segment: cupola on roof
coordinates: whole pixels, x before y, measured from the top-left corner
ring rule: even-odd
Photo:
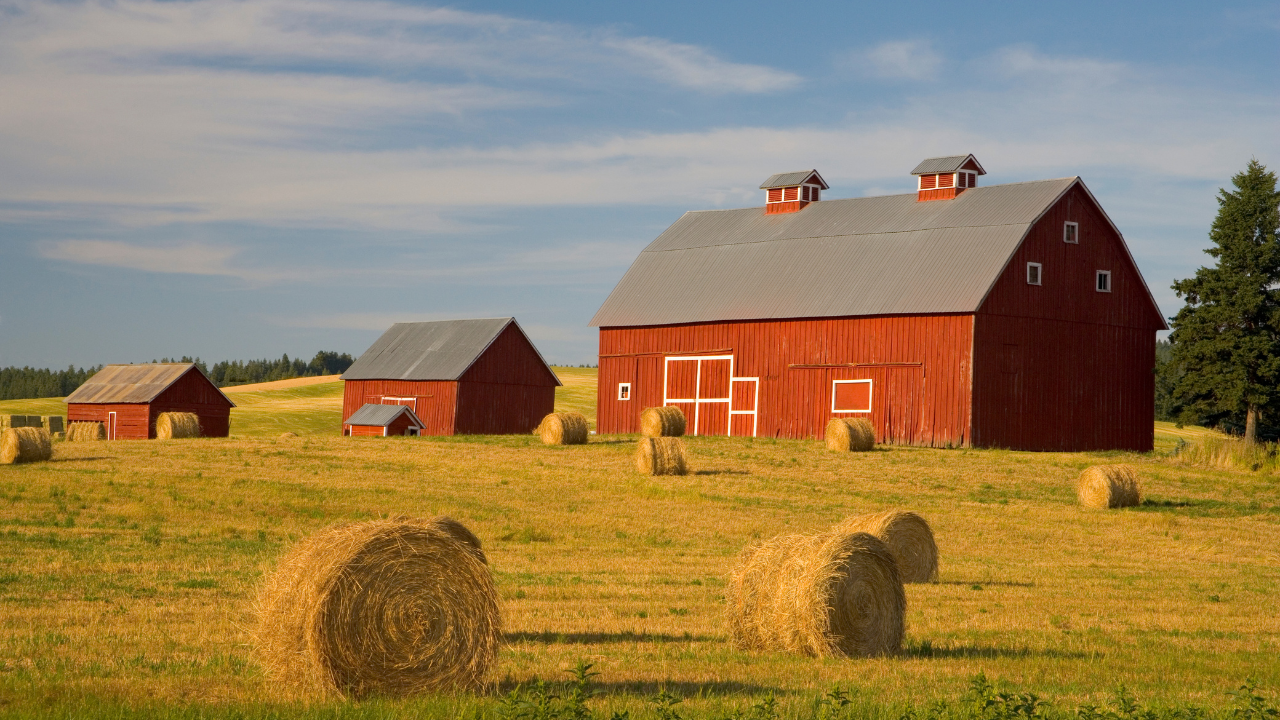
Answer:
[[[765,215],[792,213],[798,212],[809,204],[819,200],[821,191],[830,188],[815,169],[773,174],[759,188],[766,191]]]
[[[789,187],[804,184],[815,184],[824,190],[829,189],[829,185],[822,178],[816,169],[798,171],[773,174],[760,185],[760,189],[765,189]]]

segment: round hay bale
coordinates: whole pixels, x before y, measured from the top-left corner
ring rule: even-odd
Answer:
[[[641,473],[654,476],[663,475],[684,475],[688,472],[684,444],[679,437],[645,437],[638,442],[636,456],[636,466]]]
[[[547,414],[539,425],[535,432],[539,435],[544,444],[553,445],[570,445],[587,443],[588,435],[588,422],[585,416],[577,412],[565,412]]]
[[[1080,503],[1086,507],[1095,508],[1113,508],[1135,506],[1141,504],[1141,494],[1135,470],[1130,465],[1116,464],[1088,467],[1082,472],[1077,483],[1077,490]]]
[[[277,685],[295,695],[329,697],[403,696],[445,689],[476,689],[483,686],[501,639],[498,597],[474,535],[451,518],[417,519],[398,518],[332,526],[301,542],[282,559],[276,571],[268,577],[259,596],[256,644],[264,670]]]
[[[891,510],[885,512],[848,518],[837,525],[833,531],[841,533],[865,532],[875,536],[886,544],[896,560],[901,578],[904,583],[919,583],[936,581],[938,574],[938,554],[934,536],[930,527],[924,519],[915,513]]]
[[[793,652],[820,657],[862,657],[899,653],[904,634],[906,599],[898,568],[887,545],[868,533],[828,533],[814,536],[782,535],[744,551],[730,576],[726,596],[730,633],[736,646],[744,650]]]
[[[686,418],[680,407],[669,406],[647,408],[641,413],[640,426],[640,434],[647,437],[679,437],[685,435],[686,425]]]
[[[46,461],[50,459],[52,454],[50,433],[43,428],[35,427],[6,428],[0,435],[0,464],[9,464]]]
[[[106,439],[105,427],[102,422],[72,422],[67,426],[66,435],[66,441],[100,441]]]
[[[298,436],[297,434],[292,432],[287,431],[278,436],[282,439],[288,439],[297,438]]]
[[[832,418],[826,427],[825,436],[828,449],[843,452],[865,452],[874,448],[874,431],[869,421],[864,418]]]
[[[171,439],[201,437],[201,428],[199,418],[195,413],[175,412],[163,412],[158,415],[156,422],[156,437],[160,439]]]

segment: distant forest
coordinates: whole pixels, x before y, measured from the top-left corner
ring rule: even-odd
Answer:
[[[276,360],[223,361],[210,366],[199,358],[163,359],[155,362],[193,362],[219,387],[342,373],[353,364],[354,358],[347,353],[320,351],[309,362],[298,359],[290,359],[287,354]],[[9,367],[0,369],[0,400],[21,399],[67,396],[103,367],[99,366],[78,369],[73,366],[60,370]]]

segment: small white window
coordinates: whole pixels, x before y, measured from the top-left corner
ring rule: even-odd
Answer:
[[[1066,222],[1064,225],[1064,230],[1063,239],[1065,243],[1072,244],[1078,244],[1079,240],[1078,229],[1078,223],[1072,222]]]
[[[1028,262],[1027,265],[1027,283],[1031,285],[1041,285],[1042,269],[1042,265],[1039,263]]]
[[[618,388],[618,400],[622,401],[626,401],[630,399],[631,387],[631,383],[619,383]]]
[[[1095,287],[1097,292],[1111,292],[1111,271],[1098,270],[1096,273],[1096,283]]]

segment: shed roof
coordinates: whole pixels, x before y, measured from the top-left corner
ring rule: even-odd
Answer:
[[[371,404],[365,404],[349,417],[344,423],[351,425],[386,427],[390,425],[403,414],[407,413],[418,428],[424,427],[422,422],[409,406],[403,405]]]
[[[457,381],[510,324],[523,335],[523,331],[513,317],[498,318],[453,320],[394,324],[340,377],[344,380],[366,380],[381,379],[423,381],[436,380]]]
[[[152,363],[148,364],[119,364],[106,366],[69,395],[64,402],[90,404],[125,403],[149,403],[189,372],[193,370],[198,373],[217,390],[216,385],[207,379],[194,363]],[[234,403],[219,390],[230,407],[236,407]]]
[[[1068,178],[973,188],[947,202],[918,202],[916,194],[824,201],[812,204],[801,213],[765,215],[760,208],[686,213],[642,251],[590,322],[591,326],[616,327],[744,320],[900,314],[974,313],[1035,221],[1080,179]]]
[[[972,154],[930,158],[923,160],[910,174],[915,175],[942,173],[950,173],[959,170],[969,159],[973,159],[974,163],[978,168],[978,175],[986,175],[985,171]]]
[[[805,182],[812,176],[816,176],[816,180],[822,189],[829,189],[828,185],[818,172],[814,169],[774,174],[760,185],[760,189],[768,189],[772,188],[796,186]]]

